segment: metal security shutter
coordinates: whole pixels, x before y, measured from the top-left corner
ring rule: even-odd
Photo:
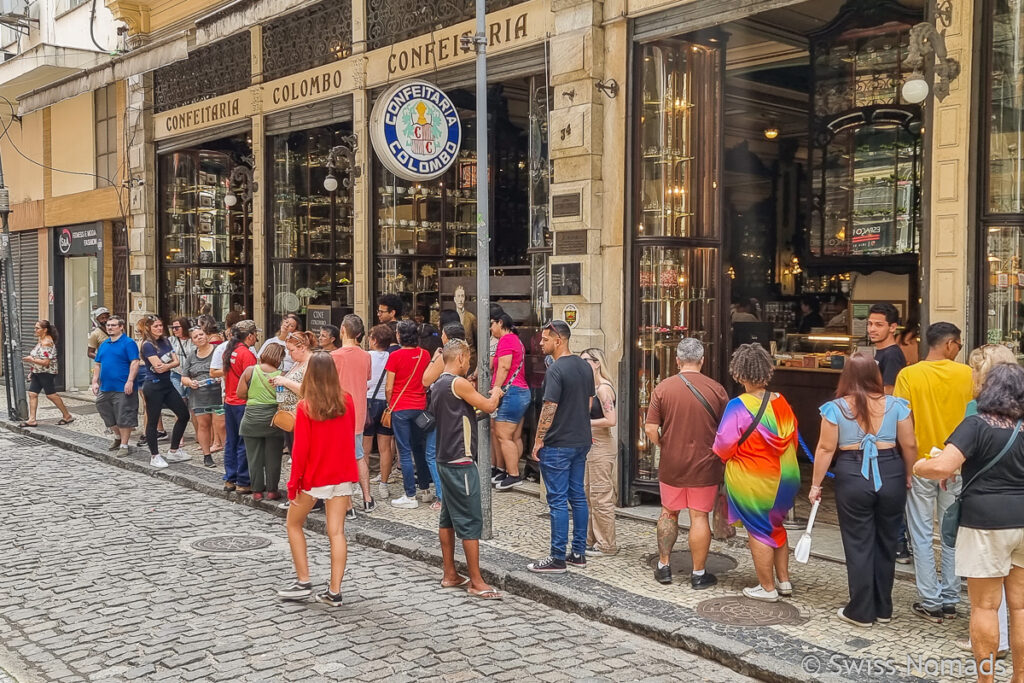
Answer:
[[[34,230],[11,233],[11,247],[14,264],[13,269],[17,299],[17,308],[19,315],[20,340],[19,357],[28,353],[35,344],[34,331],[35,322],[39,319],[39,258],[38,233]]]
[[[635,40],[641,42],[670,37],[719,25],[763,12],[797,4],[805,0],[719,0],[712,2],[705,0],[694,0],[687,4],[640,17],[635,20],[633,32]]]
[[[352,95],[345,96],[268,115],[265,120],[265,134],[271,135],[341,122],[350,122],[352,118]]]

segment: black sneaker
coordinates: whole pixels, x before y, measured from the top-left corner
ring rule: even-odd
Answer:
[[[716,576],[705,570],[704,574],[698,576],[691,574],[691,587],[696,590],[702,590],[708,588],[717,584],[718,580]]]
[[[523,480],[521,476],[506,475],[494,485],[497,491],[503,491],[512,489],[520,486],[523,484]]]
[[[316,601],[335,607],[340,606],[343,604],[341,591],[336,594],[332,593],[328,589],[316,594]]]
[[[492,485],[496,485],[508,476],[507,471],[492,467],[492,474],[491,481]]]
[[[294,581],[289,587],[277,591],[278,597],[287,600],[302,600],[308,598],[312,593],[312,584],[309,582]]]
[[[566,557],[565,564],[571,566],[578,568],[585,568],[587,565],[585,554],[578,554],[569,552]]]
[[[373,512],[376,508],[375,499],[371,499],[369,502],[363,501],[363,508],[362,512],[365,514],[369,514]]]
[[[527,565],[527,569],[531,572],[538,573],[557,573],[559,574],[566,573],[567,570],[565,561],[549,556],[534,562]]]
[[[943,619],[944,617],[942,609],[929,609],[924,607],[922,603],[913,603],[912,608],[913,612],[924,619],[939,624],[943,623]]]
[[[909,564],[912,560],[910,551],[908,545],[904,542],[900,542],[897,551],[895,558],[895,562],[902,564]]]
[[[325,504],[323,499],[317,499],[310,511],[321,511],[325,510]]]
[[[663,567],[656,567],[654,570],[654,576],[655,580],[662,584],[668,585],[672,583],[672,571],[671,566],[667,566]]]
[[[203,466],[209,468],[215,468],[216,465],[213,459],[212,455],[204,455]]]
[[[136,447],[140,448],[145,447],[149,444],[145,436],[141,436],[136,445]]]
[[[157,434],[157,440],[159,441],[168,440],[169,437],[167,432],[163,431],[158,431]]]
[[[350,507],[346,514],[346,519],[351,521],[357,519],[357,515],[355,507]]]
[[[108,451],[117,451],[120,447],[121,442],[120,437],[115,437],[112,443],[108,448]]]
[[[958,615],[957,610],[955,604],[943,605],[942,610],[943,619],[955,619]]]

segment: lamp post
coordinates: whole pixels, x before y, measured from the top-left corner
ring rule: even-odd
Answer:
[[[0,222],[2,226],[0,237],[0,266],[3,272],[0,281],[0,304],[2,316],[0,327],[2,334],[3,358],[3,370],[6,380],[5,384],[9,418],[13,421],[24,420],[28,418],[25,379],[21,364],[17,331],[21,325],[17,306],[9,225],[10,205],[9,191],[4,184],[2,165],[0,160]]]

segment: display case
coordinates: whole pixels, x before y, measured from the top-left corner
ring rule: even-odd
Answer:
[[[231,309],[248,315],[251,311],[251,204],[243,201],[227,208],[224,201],[232,168],[241,156],[223,149],[230,147],[248,147],[243,137],[211,144],[209,149],[189,149],[160,156],[160,210],[159,241],[161,270],[160,313],[167,318],[182,316],[194,317],[206,311],[221,321]]]
[[[987,276],[985,280],[985,342],[1004,344],[1016,353],[1019,361],[1024,361],[1022,350],[1022,337],[1024,333],[1024,229],[1020,226],[992,226],[986,228],[986,255]]]
[[[921,179],[921,107],[901,102],[900,86],[910,71],[905,63],[909,48],[909,30],[921,16],[894,2],[849,2],[833,23],[811,38],[814,73],[812,128],[810,217],[805,247],[810,257],[887,257],[918,252],[919,242]]]
[[[1024,74],[1024,8],[1019,3],[987,2],[988,27],[991,43],[988,64],[990,123],[988,130],[988,153],[982,164],[987,171],[987,214],[1024,214]]]
[[[683,337],[699,338],[705,345],[705,373],[717,378],[722,364],[721,321],[723,303],[719,285],[721,281],[721,234],[719,213],[721,76],[722,54],[718,35],[699,41],[675,40],[637,46],[637,59],[636,118],[631,280],[631,313],[626,333],[633,350],[630,413],[626,426],[632,433],[636,456],[631,464],[630,477],[633,490],[656,492],[661,451],[645,437],[644,426],[649,400],[656,385],[676,373],[675,349]]]
[[[354,304],[352,261],[353,257],[353,222],[351,189],[345,185],[347,169],[341,166],[332,171],[338,182],[337,190],[330,192],[323,187],[328,173],[328,155],[331,149],[341,144],[351,131],[350,123],[329,126],[277,135],[269,138],[269,147],[273,155],[268,237],[268,252],[270,256],[271,288],[268,304],[268,325],[275,328],[285,312],[305,315],[308,305],[332,306],[332,319],[337,325],[342,315],[352,312]]]

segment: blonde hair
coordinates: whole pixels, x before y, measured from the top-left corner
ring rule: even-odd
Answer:
[[[598,372],[599,376],[610,384],[611,384],[614,390],[615,384],[610,375],[607,362],[606,357],[602,350],[598,348],[588,348],[580,353],[581,358],[585,354],[590,356],[596,360],[598,365]]]
[[[1017,361],[1014,353],[1007,347],[1001,344],[986,344],[973,350],[969,356],[968,363],[972,369],[973,383],[973,392],[976,397],[979,393],[989,373],[995,366],[1005,364],[1017,365]]]

